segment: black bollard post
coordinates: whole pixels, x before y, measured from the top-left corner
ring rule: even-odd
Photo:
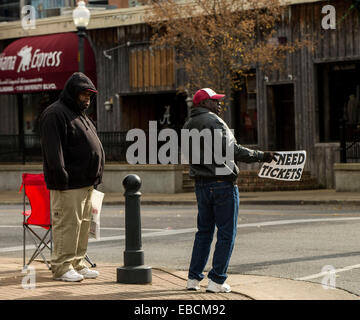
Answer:
[[[129,175],[124,178],[123,183],[125,190],[125,237],[124,266],[117,268],[117,283],[134,284],[143,284],[152,282],[152,268],[144,265],[144,253],[142,249],[141,234],[140,200],[141,192],[139,192],[141,185],[141,179],[136,175]]]

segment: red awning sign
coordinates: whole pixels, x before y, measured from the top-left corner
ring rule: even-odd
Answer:
[[[0,94],[19,93],[53,90],[62,90],[66,81],[72,73],[78,71],[78,36],[74,33],[64,33],[42,36],[22,38],[11,43],[0,55]],[[96,66],[93,52],[86,38],[84,44],[85,73],[96,85]]]

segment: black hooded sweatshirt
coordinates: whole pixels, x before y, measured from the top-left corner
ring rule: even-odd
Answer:
[[[102,145],[97,135],[95,127],[92,122],[80,108],[76,101],[80,92],[86,90],[96,91],[95,87],[89,78],[82,73],[76,71],[67,81],[63,90],[60,95],[58,100],[44,110],[40,118],[40,134],[43,157],[43,165],[46,184],[48,189],[59,190],[75,189],[90,186],[96,186],[101,183],[103,174],[105,157]]]

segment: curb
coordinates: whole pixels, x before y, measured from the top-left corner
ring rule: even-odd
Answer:
[[[245,200],[240,198],[240,205],[244,204],[251,205],[337,205],[356,206],[360,206],[360,201],[352,200]],[[180,201],[172,200],[168,201],[152,200],[142,200],[141,203],[143,205],[198,205],[196,200],[183,201],[179,200]],[[125,200],[113,201],[108,201],[104,200],[103,205],[125,205]],[[0,205],[22,205],[23,203],[19,201],[2,201]]]
[[[320,201],[312,200],[243,200],[242,201],[240,197],[240,204],[257,205],[352,205],[350,206],[360,205],[360,201],[351,200],[347,201],[335,200],[318,200]],[[169,201],[145,200],[140,202],[141,204],[148,205],[197,205],[197,200],[191,201]],[[104,201],[104,205],[124,205],[126,201]]]
[[[352,200],[241,200],[241,197],[240,200],[240,204],[259,205],[311,205],[360,205],[360,201]]]
[[[164,268],[158,267],[156,267],[152,268],[163,272],[168,274],[172,276],[180,279],[185,281],[185,282],[187,281],[187,277],[179,275],[177,272],[171,271]],[[250,300],[256,300],[255,298],[245,293],[243,293],[237,290],[233,290],[233,287],[232,289],[232,293],[240,295],[249,299]],[[201,287],[205,288],[207,286],[205,286],[201,284]]]
[[[301,281],[293,279],[273,276],[259,275],[243,274],[229,273],[229,277],[231,280],[232,293],[254,301],[261,300],[332,300],[336,299],[343,300],[360,300],[360,296],[347,290],[340,288],[335,288],[335,290],[324,290],[321,284],[309,281]],[[157,269],[183,280],[186,282],[187,278],[183,271],[170,270],[160,267],[155,269]],[[205,289],[206,285],[201,284],[201,288]]]

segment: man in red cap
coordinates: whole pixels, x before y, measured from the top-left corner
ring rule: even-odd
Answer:
[[[51,267],[54,279],[73,282],[82,280],[86,278],[96,278],[99,273],[86,267],[84,260],[87,250],[89,232],[91,216],[91,197],[94,187],[101,183],[104,166],[104,150],[96,132],[95,126],[85,113],[86,109],[90,106],[91,99],[97,92],[95,87],[89,78],[82,73],[76,72],[68,79],[58,100],[44,110],[40,118],[40,134],[43,157],[44,175],[47,187],[50,191],[50,199],[51,203],[53,248],[51,260]]]
[[[201,131],[209,128],[213,134],[217,131],[221,134],[219,146],[231,145],[233,159],[227,159],[221,163],[217,163],[215,152],[217,146],[214,142],[210,147],[205,140],[194,150],[199,150],[201,160],[195,164],[190,161],[190,177],[195,179],[195,189],[198,207],[197,228],[188,275],[187,290],[200,290],[200,282],[204,277],[203,271],[207,263],[215,229],[217,226],[217,240],[212,262],[212,267],[208,274],[209,282],[206,291],[213,292],[230,292],[231,288],[225,281],[227,277],[227,271],[235,240],[237,229],[237,222],[239,203],[239,195],[236,183],[239,170],[236,165],[236,161],[247,162],[269,162],[276,160],[275,153],[248,149],[238,144],[226,123],[219,116],[222,107],[219,102],[225,95],[215,93],[211,88],[204,88],[197,91],[193,98],[193,105],[189,120],[184,124],[184,129]],[[204,153],[211,149],[213,153],[213,159],[211,163],[205,161]]]

